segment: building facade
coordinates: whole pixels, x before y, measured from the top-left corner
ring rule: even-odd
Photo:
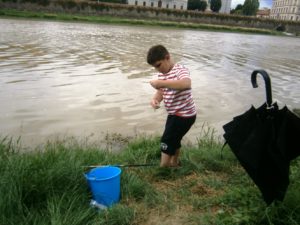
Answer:
[[[220,8],[219,13],[230,14],[232,0],[221,0],[222,4],[221,9]]]
[[[187,10],[187,8],[188,0],[128,0],[128,4],[131,5],[141,6],[150,7],[167,8],[172,9]],[[221,0],[222,2],[222,6],[219,12],[220,13],[230,14],[231,4],[232,0]],[[206,1],[208,3],[207,10],[208,11],[210,11],[210,0],[203,0]]]
[[[300,21],[300,0],[273,0],[273,3],[270,15],[270,18],[274,19],[287,20]]]
[[[131,5],[141,6],[150,7],[167,8],[172,9],[187,10],[187,4],[188,0],[128,0],[128,4]]]
[[[258,10],[256,14],[256,17],[261,18],[269,18],[270,16],[270,9],[266,8],[264,8],[259,10]]]

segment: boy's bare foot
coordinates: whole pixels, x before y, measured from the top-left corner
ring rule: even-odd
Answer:
[[[182,166],[180,160],[179,162],[171,164],[170,167],[171,168],[181,168]]]

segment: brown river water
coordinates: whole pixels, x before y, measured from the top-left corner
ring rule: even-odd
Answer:
[[[290,108],[300,108],[300,39],[295,37],[230,33],[154,27],[113,25],[8,19],[0,19],[0,136],[21,137],[21,141],[26,145],[35,145],[52,138],[69,136],[82,137],[92,137],[96,140],[106,134],[117,133],[127,136],[139,134],[158,134],[162,132],[166,115],[164,107],[155,111],[151,108],[149,102],[155,90],[148,83],[157,73],[145,61],[147,51],[152,45],[163,44],[168,48],[174,60],[183,64],[191,70],[193,94],[197,107],[198,113],[197,122],[185,138],[193,142],[201,135],[202,126],[214,129],[217,135],[223,135],[222,125],[230,121],[233,117],[242,113],[252,105],[259,106],[266,101],[263,78],[258,77],[258,88],[252,88],[250,76],[254,69],[265,69],[271,77],[273,100],[281,106],[286,105]]]

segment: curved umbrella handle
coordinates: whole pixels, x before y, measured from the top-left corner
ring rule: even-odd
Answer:
[[[271,80],[269,76],[266,71],[262,70],[254,70],[251,75],[251,81],[253,88],[257,88],[258,87],[256,79],[258,73],[262,75],[264,79],[265,83],[266,93],[267,105],[269,108],[272,104],[272,99],[271,84]]]

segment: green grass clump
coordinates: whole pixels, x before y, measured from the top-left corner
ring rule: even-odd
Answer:
[[[259,224],[268,225],[294,225],[300,223],[300,209],[299,205],[300,197],[299,185],[300,181],[300,160],[296,160],[291,163],[290,185],[283,202],[275,202],[269,206],[265,204],[258,189],[237,161],[227,145],[221,153],[222,143],[216,140],[209,131],[201,134],[196,144],[183,147],[181,160],[182,168],[167,169],[159,168],[160,153],[158,137],[142,136],[131,138],[126,138],[114,134],[103,139],[108,142],[105,146],[123,143],[123,148],[118,153],[107,149],[101,149],[95,144],[91,144],[71,138],[49,142],[33,149],[24,149],[18,140],[14,141],[9,138],[0,138],[0,224],[10,225],[17,224],[40,225],[57,224],[80,225],[99,224],[120,225],[149,224],[228,225],[255,225]],[[98,211],[90,207],[91,194],[84,176],[89,169],[88,165],[110,165],[150,164],[153,166],[141,167],[122,167],[121,180],[121,201],[106,210]]]

